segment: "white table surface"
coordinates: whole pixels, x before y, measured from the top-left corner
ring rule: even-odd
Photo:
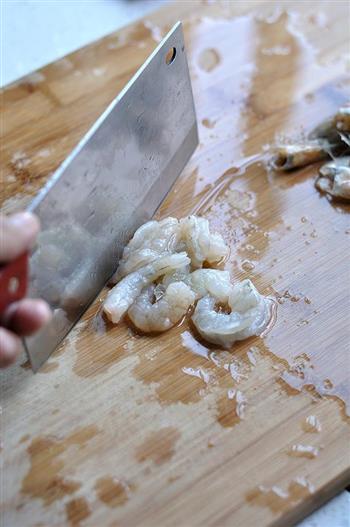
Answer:
[[[5,85],[28,73],[41,67],[137,19],[167,3],[170,0],[0,0],[1,8],[1,56],[2,66],[0,72],[0,86]],[[298,527],[350,527],[350,492],[344,491],[299,524]]]

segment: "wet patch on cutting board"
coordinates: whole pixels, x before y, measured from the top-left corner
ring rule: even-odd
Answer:
[[[232,353],[227,351],[210,349],[196,341],[192,335],[182,327],[172,330],[179,332],[183,348],[172,347],[171,351],[163,348],[168,345],[163,336],[159,337],[165,341],[158,343],[154,350],[139,349],[137,353],[139,361],[133,371],[136,378],[146,384],[155,386],[155,396],[161,405],[179,403],[194,404],[198,403],[211,393],[215,394],[215,412],[218,423],[224,427],[231,427],[238,423],[244,416],[244,410],[241,399],[245,397],[240,390],[236,390],[238,383],[248,379],[248,374],[256,367],[249,363],[246,354],[247,345],[243,343]],[[238,393],[239,400],[235,400]]]
[[[82,521],[88,518],[91,514],[91,510],[89,505],[85,498],[81,497],[76,497],[78,498],[74,498],[67,503],[65,507],[67,520],[71,526],[78,527]]]
[[[175,453],[175,445],[180,437],[180,433],[175,427],[165,427],[149,435],[145,441],[136,449],[135,456],[138,462],[142,462],[150,460],[156,465],[160,465],[165,463],[171,459]]]
[[[47,362],[40,368],[39,373],[49,373],[57,369],[59,365],[59,363],[57,362]]]
[[[99,500],[109,507],[114,508],[119,507],[123,505],[129,500],[129,496],[130,492],[134,487],[133,485],[130,485],[123,480],[119,480],[111,476],[106,476],[98,479],[94,487]]]
[[[157,349],[161,350],[152,357],[151,353],[141,349],[138,354],[139,363],[135,366],[133,373],[136,379],[148,385],[156,383],[155,394],[158,400],[162,404],[170,404],[180,402],[188,404],[197,402],[201,400],[200,390],[205,387],[204,382],[199,378],[192,376],[185,376],[182,371],[182,368],[203,366],[204,361],[198,357],[193,357],[180,348],[175,348],[169,341],[167,342],[163,335],[157,339]],[[166,349],[170,345],[171,349]]]
[[[260,485],[246,494],[246,501],[253,505],[256,505],[269,508],[274,513],[282,512],[288,509],[297,502],[310,496],[314,491],[313,485],[304,477],[298,477],[290,482],[287,490],[285,490],[280,487],[275,485],[269,486]]]
[[[224,396],[218,398],[217,403],[217,420],[220,425],[225,428],[229,428],[234,426],[241,421],[240,417],[236,414],[236,404],[233,400],[228,398],[227,394],[222,395]]]
[[[53,436],[39,437],[33,439],[27,449],[30,459],[31,466],[27,474],[22,481],[21,493],[32,498],[41,499],[46,507],[65,496],[73,494],[81,487],[81,482],[64,475],[65,463],[62,457],[67,448],[75,445],[80,448],[85,447],[88,442],[99,433],[97,426],[91,425],[80,429],[65,438],[61,439]]]
[[[315,190],[313,180],[318,165],[283,175],[272,174],[265,168],[276,140],[293,141],[319,124],[321,119],[335,112],[347,99],[347,79],[338,71],[343,59],[324,65],[318,59],[318,52],[299,30],[307,22],[297,13],[282,10],[270,19],[262,15],[215,19],[205,18],[186,22],[185,29],[191,51],[190,62],[198,119],[203,122],[200,148],[180,177],[171,194],[163,203],[156,218],[197,213],[208,218],[214,230],[218,230],[231,245],[231,257],[226,266],[237,279],[251,278],[259,289],[269,284],[274,287],[277,296],[291,288],[302,292],[303,303],[294,294],[278,308],[282,321],[266,340],[272,353],[292,364],[301,349],[306,349],[315,371],[297,379],[299,391],[306,390],[312,383],[322,396],[337,397],[349,405],[350,392],[344,378],[346,355],[344,336],[332,337],[332,327],[338,327],[337,306],[346,303],[338,273],[329,264],[329,253],[341,262],[341,249],[346,243],[348,205],[332,205]],[[231,82],[222,82],[221,65],[208,72],[200,68],[199,57],[212,47],[211,31],[220,32],[220,40],[215,46],[224,66],[232,33],[241,34],[240,41],[247,43],[229,60],[235,70],[241,72],[236,80],[232,74]],[[325,67],[333,80],[317,88],[310,97],[309,79],[325,74]],[[338,360],[331,360],[325,340],[317,337],[317,327],[329,328],[328,338],[335,342],[333,352]],[[321,287],[321,265],[313,265],[321,261],[328,270],[329,283],[335,282],[335,288]],[[215,132],[206,128],[208,116],[208,99],[212,102],[210,118],[215,124]],[[279,80],[271,87],[271,72],[280,71]],[[298,66],[301,62],[307,66],[307,73],[300,77]],[[284,375],[284,382],[295,384],[295,375]],[[223,146],[216,154],[214,140]],[[333,309],[326,309],[325,293]],[[319,277],[311,282],[306,277],[315,275]],[[289,84],[282,84],[285,76],[289,78]],[[323,384],[328,378],[332,383]],[[337,368],[336,363],[344,365]]]
[[[38,373],[50,373],[50,372],[55,370],[58,368],[59,364],[58,362],[49,362],[47,361],[46,363],[42,365],[38,371]],[[25,370],[31,370],[31,365],[29,360],[28,360],[21,364],[21,368]]]
[[[73,367],[73,371],[78,377],[88,378],[97,376],[106,372],[111,367],[128,356],[128,351],[125,346],[125,343],[129,337],[128,329],[125,323],[114,326],[107,320],[103,316],[100,309],[96,314],[96,302],[89,309],[87,313],[87,321],[81,326],[72,343],[76,350],[76,359]],[[100,296],[104,298],[108,290],[104,290]]]

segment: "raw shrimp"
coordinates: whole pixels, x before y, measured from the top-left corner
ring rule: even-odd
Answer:
[[[344,158],[339,158],[322,166],[319,171],[320,174],[316,180],[315,185],[320,191],[328,194],[335,198],[341,199],[350,200],[350,157],[342,157]]]
[[[220,345],[227,348],[231,347],[235,341],[244,339],[254,335],[259,335],[267,326],[271,318],[270,299],[264,297],[260,295],[250,280],[245,280],[233,286],[228,300],[228,304],[231,309],[231,314],[220,313],[215,310],[217,299],[208,295],[198,301],[192,319],[197,329],[204,339],[212,343]]]
[[[189,267],[180,270],[176,270],[174,273],[165,276],[162,283],[166,287],[171,283],[177,281],[181,281],[188,285],[193,290],[196,295],[196,299],[202,298],[203,296],[210,295],[215,297],[219,303],[223,303],[227,302],[230,293],[232,289],[232,285],[230,281],[230,276],[229,272],[215,269],[198,269],[191,273],[189,271]]]
[[[228,256],[228,248],[221,235],[210,232],[208,219],[194,216],[190,216],[181,220],[180,219],[181,239],[185,247],[179,246],[188,253],[191,259],[192,266],[195,268],[201,267],[204,261],[211,263],[219,262],[219,261]]]
[[[161,298],[157,300],[157,295],[155,295],[155,287],[151,286],[145,289],[130,308],[128,312],[128,316],[136,327],[144,332],[159,332],[166,331],[177,323],[186,314],[188,309],[195,302],[195,294],[190,287],[182,282],[174,282],[169,284]],[[156,302],[152,302],[155,297]]]
[[[130,318],[138,328],[146,332],[153,331],[164,331],[176,323],[187,311],[190,305],[196,300],[207,294],[214,296],[220,302],[228,302],[232,287],[228,272],[209,269],[198,269],[191,274],[191,270],[202,266],[204,262],[213,263],[222,260],[228,253],[228,248],[220,234],[210,233],[208,219],[191,216],[180,220],[171,217],[160,221],[151,221],[139,228],[125,249],[117,272],[114,278],[118,283],[110,292],[104,304],[104,310],[109,318],[116,324],[128,310]],[[150,284],[162,276],[162,281],[155,287]]]
[[[171,251],[176,245],[179,234],[179,220],[173,217],[169,217],[159,221],[152,220],[141,226],[136,232],[124,250],[124,256],[129,257],[131,253],[139,249],[143,249],[145,248],[152,249],[160,253],[167,251]]]
[[[172,273],[165,275],[162,281],[162,286],[166,287],[171,283],[180,281],[186,283],[184,284],[190,285],[191,281],[190,276],[190,265],[188,265],[184,267],[176,270]]]
[[[189,279],[189,284],[195,293],[197,298],[201,298],[207,295],[214,297],[219,303],[227,303],[233,287],[230,280],[230,275],[228,271],[224,271],[212,269],[199,269],[190,274]]]
[[[170,217],[160,221],[153,220],[146,223],[139,228],[135,233],[133,237],[125,248],[116,273],[112,278],[110,282],[115,283],[128,274],[150,263],[156,259],[161,255],[165,253],[174,253],[179,240],[180,230],[179,221],[175,218]]]
[[[110,291],[104,303],[103,309],[109,319],[114,323],[118,323],[122,317],[140,294],[143,288],[161,276],[188,265],[191,262],[185,252],[162,256],[155,261],[127,275],[115,286]]]
[[[128,274],[154,261],[162,255],[183,251],[187,252],[191,258],[193,267],[201,267],[204,261],[212,263],[222,260],[228,253],[228,248],[220,235],[211,233],[209,229],[209,223],[207,219],[191,216],[180,221],[175,218],[170,217],[160,221],[151,221],[140,227],[125,248],[117,271],[110,281],[115,283]]]

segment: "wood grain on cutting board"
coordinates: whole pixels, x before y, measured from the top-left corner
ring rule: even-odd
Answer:
[[[349,89],[348,35],[349,9],[345,2],[257,2],[181,2],[72,54],[4,89],[2,99],[2,207],[8,211],[19,209],[29,201],[154,48],[166,29],[179,18],[183,20],[200,133],[200,146],[156,216],[183,216],[192,212],[204,214],[231,245],[231,256],[226,265],[235,279],[250,277],[261,292],[277,298],[277,321],[268,335],[242,342],[230,353],[198,345],[187,322],[157,338],[135,336],[125,323],[113,328],[99,313],[104,290],[60,348],[35,377],[23,362],[1,374],[3,451],[2,513],[5,526],[63,525],[104,526],[289,525],[312,510],[349,483],[349,424],[344,401],[348,401],[349,281],[349,206],[330,202],[313,188],[317,165],[286,175],[274,175],[264,168],[269,146],[278,136],[299,137],[333,113],[346,99]],[[246,402],[239,406],[231,391],[238,390]],[[307,422],[317,418],[321,431]]]

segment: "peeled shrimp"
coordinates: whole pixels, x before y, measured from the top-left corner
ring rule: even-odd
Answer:
[[[221,303],[227,302],[230,293],[232,289],[232,285],[230,281],[230,276],[229,272],[215,269],[198,269],[191,273],[189,271],[189,267],[179,270],[178,270],[171,274],[164,277],[162,284],[166,287],[171,283],[177,281],[182,281],[192,289],[196,295],[196,299],[202,298],[204,296],[209,295],[213,296]]]
[[[103,309],[112,322],[117,323],[127,311],[134,324],[143,331],[163,331],[174,325],[187,311],[189,307],[196,300],[207,294],[214,296],[218,302],[227,302],[232,291],[229,273],[210,269],[198,269],[191,273],[191,269],[201,267],[204,262],[213,263],[219,261],[228,254],[228,248],[221,236],[210,232],[208,219],[192,216],[179,220],[170,217],[161,221],[151,221],[139,228],[125,249],[117,272],[114,278],[120,280],[107,297]],[[156,286],[150,284],[162,276],[162,282]]]
[[[322,166],[319,171],[320,174],[316,180],[315,185],[320,191],[328,194],[335,198],[350,200],[350,157],[344,157],[328,163]]]
[[[183,249],[188,253],[191,259],[192,266],[196,268],[201,267],[204,261],[211,263],[219,262],[228,255],[228,248],[221,235],[210,232],[209,223],[207,219],[200,217],[190,216],[181,220],[180,219],[181,239],[184,245]]]
[[[165,253],[174,253],[179,240],[180,230],[179,221],[175,218],[170,217],[160,221],[153,220],[146,223],[139,228],[135,233],[133,237],[123,251],[123,256],[119,263],[118,270],[112,278],[110,282],[115,283],[128,274],[150,263],[156,259],[161,255]]]
[[[188,265],[191,262],[185,252],[162,256],[155,261],[127,275],[115,286],[111,289],[104,303],[103,309],[109,319],[114,323],[118,323],[122,317],[140,294],[143,288],[161,276]]]
[[[221,236],[210,232],[208,220],[191,216],[180,221],[175,218],[170,217],[160,221],[151,221],[140,227],[135,233],[133,237],[125,248],[116,273],[112,278],[110,282],[115,283],[128,274],[152,262],[166,253],[170,254],[181,251],[186,251],[191,258],[191,262],[194,267],[201,267],[204,261],[211,263],[217,262],[227,255],[228,248]]]
[[[182,282],[173,282],[166,288],[162,297],[153,303],[152,301],[155,296],[155,287],[151,286],[145,289],[137,298],[128,311],[128,316],[136,327],[142,331],[147,332],[160,332],[165,331],[173,326],[186,314],[188,309],[195,302],[195,294],[190,287]]]
[[[270,305],[270,300],[260,295],[250,280],[245,280],[232,287],[228,300],[228,305],[231,309],[231,314],[219,313],[214,309],[218,299],[208,295],[198,301],[192,319],[199,333],[209,342],[220,345],[227,348],[231,347],[235,341],[244,339],[254,335],[259,335],[267,326],[271,318]]]
[[[181,281],[188,285],[192,284],[191,283],[190,276],[191,275],[190,270],[190,265],[185,266],[185,267],[178,269],[171,273],[165,275],[162,281],[162,286],[166,287],[171,283]]]
[[[226,303],[232,291],[232,285],[230,279],[230,275],[228,271],[224,271],[212,269],[199,269],[190,274],[189,283],[195,293],[197,298],[201,298],[207,295],[214,297],[219,303]]]

